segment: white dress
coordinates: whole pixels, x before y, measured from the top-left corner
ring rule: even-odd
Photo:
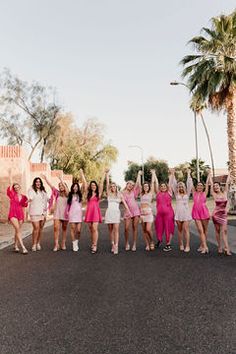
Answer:
[[[149,222],[147,223],[152,223],[154,218],[153,216],[152,207],[152,200],[153,198],[152,193],[146,193],[148,194],[144,194],[141,196],[140,205],[141,219],[144,223]]]
[[[186,193],[184,194],[179,194],[177,190],[178,186],[176,179],[174,177],[171,184],[172,186],[173,191],[175,195],[176,201],[175,216],[175,220],[178,221],[184,222],[185,221],[191,221],[192,219],[191,213],[189,205],[189,196],[190,196],[193,185],[192,179],[189,176],[187,180],[187,184]]]
[[[121,198],[119,194],[117,196],[115,195],[110,194],[107,199],[108,201],[108,207],[105,214],[105,224],[116,224],[120,223],[121,215],[120,208]]]

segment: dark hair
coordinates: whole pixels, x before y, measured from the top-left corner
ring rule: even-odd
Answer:
[[[82,194],[79,183],[76,182],[72,184],[71,187],[70,191],[68,195],[68,196],[67,202],[70,206],[72,203],[73,194],[76,194],[78,195],[78,199],[80,203],[82,200]],[[77,185],[78,189],[79,190],[75,193],[74,190],[74,186]]]
[[[40,189],[40,191],[44,191],[46,193],[45,187],[44,187],[42,179],[39,177],[35,177],[32,184],[32,187],[35,192],[39,191],[38,190],[36,187],[36,183],[38,179],[39,180],[41,184]]]
[[[92,190],[91,185],[94,184],[96,185],[96,192],[95,192],[98,199],[99,197],[99,188],[97,182],[93,180],[93,182],[92,180],[89,184],[87,198],[88,202],[91,198],[92,196]]]
[[[145,192],[144,191],[144,185],[148,185],[149,189],[148,194],[150,192],[151,188],[150,183],[145,181],[142,185],[141,195],[142,193],[142,196]]]

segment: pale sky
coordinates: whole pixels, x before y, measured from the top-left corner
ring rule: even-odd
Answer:
[[[169,85],[170,81],[180,80],[181,68],[178,63],[186,53],[192,53],[192,48],[186,46],[187,41],[199,33],[202,26],[209,26],[211,17],[224,13],[230,13],[235,7],[235,0],[176,0],[170,1],[142,0],[11,0],[6,1],[0,0],[0,70],[6,67],[23,79],[29,81],[34,80],[57,88],[58,100],[67,112],[71,110],[80,126],[87,117],[96,117],[106,125],[106,139],[119,149],[119,158],[111,173],[115,181],[122,183],[124,171],[127,167],[127,160],[140,161],[140,150],[129,148],[129,145],[140,145],[144,150],[144,160],[150,156],[167,160],[170,166],[190,160],[195,155],[193,123],[193,114],[188,108],[189,97],[186,89],[181,86],[173,87]],[[211,137],[216,167],[226,167],[227,158],[226,116],[206,112],[205,116]],[[209,153],[202,125],[200,123],[199,131],[200,157],[209,164]]]

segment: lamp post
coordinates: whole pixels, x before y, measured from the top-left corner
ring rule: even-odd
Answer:
[[[195,139],[195,146],[196,162],[196,166],[197,180],[199,183],[200,179],[199,162],[199,157],[198,140],[197,123],[197,115],[195,111],[194,112],[194,121]],[[185,86],[191,93],[191,90],[189,86],[182,82],[172,81],[174,82],[170,82],[170,85],[175,86],[180,85]]]
[[[143,148],[141,146],[137,145],[130,145],[129,148],[137,148],[139,149],[141,153],[141,157],[142,171],[142,176],[141,180],[143,184],[144,182],[144,163],[143,152]]]

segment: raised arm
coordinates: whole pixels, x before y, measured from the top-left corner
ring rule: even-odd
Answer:
[[[134,188],[135,196],[137,197],[139,194],[141,190],[141,179],[142,171],[140,171],[142,170],[138,171],[138,173],[136,181]]]
[[[85,194],[87,193],[87,188],[88,188],[86,179],[84,174],[83,169],[81,169],[79,170],[82,181],[82,189]]]
[[[48,185],[53,191],[54,187],[51,183],[47,178],[46,175],[42,174],[40,176]]]
[[[210,186],[210,193],[214,198],[215,194],[213,188],[213,181],[211,173],[209,176],[208,182],[208,186]]]
[[[110,181],[109,174],[109,170],[107,170],[105,171],[106,181],[106,191],[107,197],[109,195],[110,189]]]
[[[155,170],[153,169],[149,172],[151,172],[151,183],[150,188],[151,186],[150,191],[153,195],[155,191]]]
[[[153,175],[154,189],[154,193],[158,193],[159,191],[159,182],[157,177],[156,174],[155,170],[153,170]]]
[[[101,198],[103,193],[104,182],[105,178],[105,173],[103,173],[103,175],[99,185],[99,198]]]
[[[192,192],[193,190],[193,181],[191,175],[191,171],[192,170],[188,169],[187,174],[187,194],[189,197]]]
[[[65,193],[67,197],[69,193],[69,189],[67,185],[64,181],[61,176],[58,177],[60,181],[60,184],[61,182],[64,188],[65,188]]]
[[[175,171],[174,169],[170,169],[169,178],[169,190],[173,192],[175,196],[177,195],[178,191],[177,185],[177,181],[175,177]]]
[[[209,188],[211,184],[211,171],[209,168],[206,182],[205,189],[205,194],[207,197],[209,190]]]

